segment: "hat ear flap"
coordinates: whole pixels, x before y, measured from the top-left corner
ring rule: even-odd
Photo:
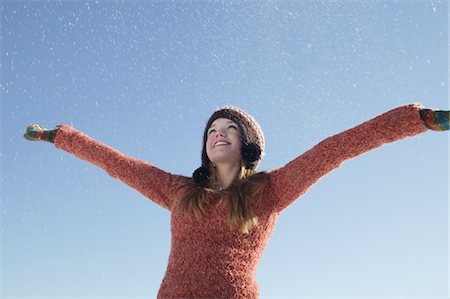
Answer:
[[[195,183],[199,186],[203,188],[204,187],[206,187],[209,181],[210,174],[208,168],[204,166],[201,166],[194,171],[193,176],[192,176]]]
[[[254,162],[259,161],[261,158],[262,151],[259,145],[253,142],[249,142],[249,143],[244,144],[241,149],[241,155],[243,160],[246,165],[248,165],[252,166]],[[254,167],[249,167],[252,168]]]

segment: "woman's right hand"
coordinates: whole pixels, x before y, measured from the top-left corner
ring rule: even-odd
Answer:
[[[44,141],[53,142],[54,137],[56,132],[56,130],[50,130],[41,125],[37,124],[32,124],[28,126],[24,135],[23,134],[24,138],[30,141]]]

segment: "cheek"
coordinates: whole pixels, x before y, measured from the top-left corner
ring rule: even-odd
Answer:
[[[206,148],[206,152],[208,155],[209,156],[211,145],[211,140],[207,139],[205,146]]]
[[[209,138],[207,138],[206,143],[207,144],[205,144],[207,149],[209,149],[211,146],[212,140]]]
[[[240,150],[241,146],[242,146],[242,142],[241,137],[240,135],[236,135],[235,137],[234,135],[234,144],[235,144],[237,149]]]

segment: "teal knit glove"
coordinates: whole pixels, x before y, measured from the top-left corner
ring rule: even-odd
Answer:
[[[57,128],[53,130],[50,130],[38,124],[33,124],[28,126],[24,135],[23,134],[24,138],[30,141],[41,141],[54,142],[54,140],[57,130]]]
[[[424,109],[420,109],[420,115],[425,124],[426,127],[432,130],[437,131],[442,131],[449,130],[449,111],[447,110],[440,110]]]

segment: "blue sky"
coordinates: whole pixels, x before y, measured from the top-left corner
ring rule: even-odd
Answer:
[[[258,118],[266,137],[266,156],[258,169],[268,170],[280,167],[327,137],[358,124],[399,105],[418,102],[428,107],[448,109],[448,22],[449,10],[448,1],[149,1],[1,1],[1,202],[2,296],[6,298],[25,297],[131,297],[154,298],[164,273],[170,248],[169,213],[104,172],[46,143],[30,143],[21,138],[29,123],[39,123],[50,127],[66,123],[127,154],[147,161],[172,173],[190,175],[200,164],[202,133],[207,119],[216,108],[230,103],[243,108]],[[257,276],[262,298],[308,297],[448,297],[448,133],[428,132],[417,137],[390,144],[345,163],[343,167],[329,174],[283,213],[259,266]]]

